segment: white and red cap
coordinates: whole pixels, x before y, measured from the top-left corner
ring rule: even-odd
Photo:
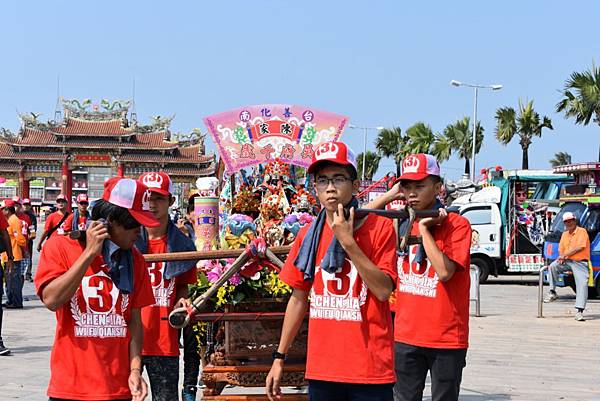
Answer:
[[[23,198],[22,201],[22,205],[29,204],[31,204],[31,202],[29,198]]]
[[[12,200],[15,204],[21,204],[21,198],[18,196],[14,196],[13,195]]]
[[[61,194],[58,194],[56,198],[56,202],[61,201],[67,202],[67,199],[65,195]]]
[[[112,204],[118,206],[128,209],[133,218],[145,227],[157,227],[161,224],[159,222],[150,211],[150,191],[142,182],[133,179],[117,177],[113,177],[105,182],[104,187],[103,199]]]
[[[17,204],[16,203],[13,199],[5,199],[2,204],[2,208],[7,207],[13,207]]]
[[[172,182],[169,175],[163,172],[149,172],[141,175],[139,179],[151,192],[155,192],[164,195],[173,195],[174,191]]]
[[[398,180],[403,180],[420,181],[431,175],[440,177],[440,168],[439,164],[434,156],[429,154],[419,153],[421,154],[411,154],[404,159],[402,163],[402,173]]]
[[[576,218],[576,216],[571,212],[565,212],[562,218],[564,223],[565,222],[571,220],[575,220]]]
[[[352,150],[345,144],[341,142],[325,142],[318,146],[313,155],[312,161],[307,171],[311,174],[314,173],[316,166],[323,162],[329,162],[346,166],[352,166],[356,172],[357,168],[356,157]]]
[[[80,193],[82,194],[77,195],[76,202],[79,203],[85,202],[89,203],[88,195],[84,193]]]

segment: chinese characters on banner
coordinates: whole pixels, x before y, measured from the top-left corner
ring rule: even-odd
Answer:
[[[204,121],[217,146],[227,172],[232,173],[248,166],[264,163],[277,158],[299,166],[307,167],[311,161],[314,150],[320,143],[338,140],[348,122],[348,117],[303,106],[293,105],[277,105],[269,104],[243,107],[206,117]]]

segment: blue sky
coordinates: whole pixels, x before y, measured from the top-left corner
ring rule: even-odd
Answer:
[[[545,168],[556,151],[568,151],[576,162],[597,160],[600,141],[600,126],[592,124],[585,128],[553,112],[565,81],[573,71],[588,70],[594,60],[600,62],[597,22],[600,12],[600,2],[530,1],[474,2],[326,1],[104,1],[95,2],[31,1],[2,2],[0,6],[0,125],[15,130],[20,126],[15,110],[43,112],[42,119],[53,118],[58,75],[61,95],[68,98],[114,99],[131,97],[133,76],[136,82],[136,107],[139,118],[146,122],[151,116],[176,114],[172,131],[188,131],[195,127],[203,128],[202,117],[247,104],[274,103],[302,104],[348,115],[352,124],[372,126],[399,126],[404,130],[417,121],[426,121],[436,132],[473,111],[473,90],[451,87],[450,80],[505,86],[500,92],[481,91],[478,116],[486,131],[484,146],[477,160],[478,168],[500,164],[507,168],[520,167],[521,151],[516,140],[505,148],[494,139],[494,112],[500,106],[517,106],[519,98],[534,100],[536,111],[551,118],[556,129],[535,140],[530,149],[530,168]],[[347,129],[343,138],[358,152],[362,151],[362,132]],[[450,178],[459,177],[464,162],[453,158],[441,166]],[[379,174],[393,170],[393,163],[387,159],[381,163]],[[370,133],[371,144],[376,132]]]

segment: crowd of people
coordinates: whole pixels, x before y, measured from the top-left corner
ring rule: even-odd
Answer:
[[[308,310],[309,322],[306,375],[310,400],[358,400],[405,401],[422,400],[426,377],[431,374],[432,400],[457,400],[468,348],[471,226],[466,219],[458,214],[448,214],[438,199],[442,184],[439,164],[431,154],[413,154],[403,160],[402,174],[387,193],[365,207],[379,210],[402,198],[416,211],[437,210],[437,217],[422,217],[408,227],[376,214],[355,217],[359,184],[355,156],[343,142],[332,142],[318,146],[309,169],[322,210],[314,222],[299,231],[279,277],[293,289],[287,306],[280,339],[266,383],[266,393],[270,400],[279,399],[286,355]],[[150,172],[136,179],[113,177],[106,182],[103,195],[88,212],[89,201],[86,195],[77,196],[77,208],[69,214],[65,196],[56,198],[56,211],[48,216],[36,249],[41,253],[34,280],[36,291],[44,305],[56,314],[56,333],[50,361],[51,375],[47,393],[51,400],[144,400],[149,388],[141,373],[146,369],[153,400],[177,400],[179,396],[179,345],[182,340],[184,352],[184,386],[181,393],[184,401],[195,400],[200,361],[196,337],[191,326],[179,332],[164,319],[174,308],[189,307],[188,285],[197,282],[196,261],[146,262],[143,255],[194,251],[193,209],[188,208],[188,218],[174,223],[168,216],[174,200],[171,177],[161,172]],[[4,308],[23,308],[22,289],[24,280],[32,280],[31,264],[37,221],[29,200],[16,198],[3,200],[0,228],[7,301]],[[578,282],[583,280],[583,263],[589,256],[589,243],[574,223],[574,216],[564,215],[568,230],[561,241],[561,257],[551,268],[553,279],[559,271],[572,268]],[[421,240],[398,251],[399,238],[407,233]],[[578,295],[576,306],[581,313],[586,303]],[[0,339],[0,355],[10,353]]]
[[[192,230],[181,230],[169,218],[168,210],[175,200],[171,178],[166,173],[145,173],[137,180],[117,177],[107,180],[102,198],[95,202],[90,214],[88,195],[82,194],[76,198],[77,208],[69,214],[66,197],[59,195],[56,200],[56,211],[48,215],[36,248],[41,254],[35,274],[35,290],[45,306],[56,314],[57,322],[55,338],[50,361],[51,375],[47,393],[51,400],[143,400],[148,393],[148,386],[140,374],[146,369],[153,400],[178,400],[180,334],[184,347],[184,386],[181,392],[183,401],[195,401],[200,361],[196,336],[191,326],[181,331],[171,328],[165,318],[174,307],[190,305],[187,296],[188,284],[196,283],[196,262],[158,262],[146,263],[142,254],[191,251],[195,249]],[[18,309],[23,307],[22,291],[23,281],[31,279],[31,258],[37,223],[28,199],[15,198],[2,201],[0,219],[4,264],[6,274],[7,302],[3,307]],[[0,355],[8,355],[11,351],[4,346],[0,336]],[[187,216],[193,219],[193,210]],[[0,330],[2,313],[0,308]]]

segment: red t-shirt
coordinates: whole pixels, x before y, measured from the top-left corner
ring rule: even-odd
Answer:
[[[62,226],[65,232],[69,232],[72,231],[72,226],[74,217],[74,213],[71,213],[66,219]],[[88,218],[84,215],[80,215],[78,218],[77,230],[85,230]]]
[[[52,212],[46,219],[44,230],[47,232],[58,224],[62,219],[64,215],[58,212]],[[47,238],[49,238],[55,235],[55,234],[62,235],[65,233],[64,227],[65,227],[64,221],[59,228],[55,229],[53,233]]]
[[[371,292],[361,278],[358,271],[349,258],[338,272],[331,274],[324,271],[317,264],[313,282],[303,280],[303,274],[294,265],[302,241],[306,234],[308,227],[304,227],[294,242],[279,278],[294,288],[310,292],[310,312],[306,372],[306,379],[351,383],[379,384],[392,383],[396,380],[394,370],[392,320],[388,301],[380,302]],[[372,262],[395,281],[397,277],[396,235],[392,223],[389,219],[374,215],[369,215],[363,225],[355,231],[354,237],[360,248]],[[329,225],[325,223],[321,236],[315,261],[320,264],[333,237],[333,233]]]
[[[176,287],[181,284],[194,284],[197,280],[197,271],[195,267],[183,274],[173,279],[164,279],[164,263],[160,262],[146,263],[154,293],[155,303],[142,309],[142,320],[144,328],[144,338],[142,354],[149,356],[179,356],[179,331],[170,326],[167,320],[160,320],[169,315],[177,301],[176,296]],[[147,254],[167,253],[167,235],[159,239],[149,240]]]
[[[0,213],[0,230],[6,230],[8,227],[8,223],[6,218],[4,214],[5,213]]]
[[[140,308],[154,302],[151,286],[143,257],[135,248],[133,252],[134,268],[134,292],[130,294],[122,294],[108,275],[108,268],[101,255],[97,256],[87,270],[81,284],[72,299],[60,307],[56,312],[57,323],[54,343],[51,356],[51,377],[47,393],[49,397],[84,400],[126,399],[131,397],[128,382],[130,372],[129,353],[130,334],[128,328],[132,308]],[[83,252],[83,246],[77,241],[65,236],[53,236],[42,250],[35,280],[37,293],[42,298],[43,287],[66,272]]]
[[[27,240],[29,237],[29,226],[31,225],[31,221],[30,217],[26,214],[21,212],[16,214],[18,218],[22,221],[22,233],[25,237]]]
[[[411,245],[406,256],[398,260],[398,282],[396,296],[395,341],[416,346],[434,348],[463,349],[468,348],[469,320],[470,261],[471,229],[469,222],[458,214],[450,213],[442,225],[435,228],[433,235],[439,249],[450,259],[459,264],[450,281],[441,282],[435,270],[427,260],[423,267],[414,261],[418,245]],[[416,221],[412,228],[411,235],[419,235],[418,225]]]

